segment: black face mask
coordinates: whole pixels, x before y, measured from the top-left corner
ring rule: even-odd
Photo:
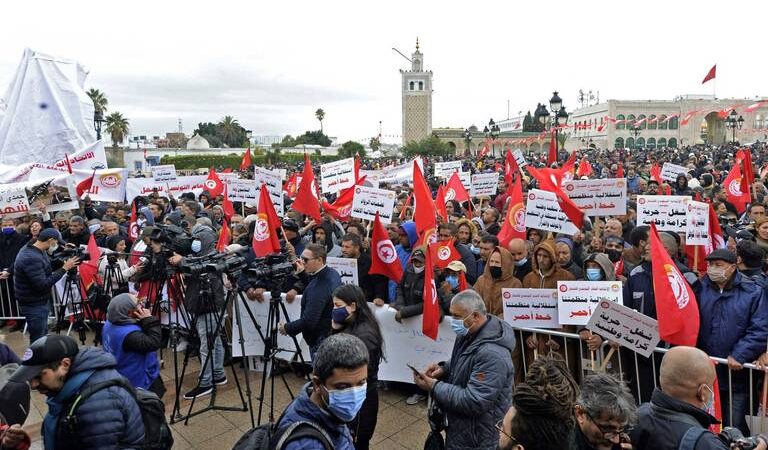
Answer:
[[[621,259],[622,253],[622,251],[614,249],[606,249],[605,251],[607,255],[611,262],[617,262]]]
[[[489,267],[490,275],[495,279],[499,279],[502,275],[502,268],[500,267],[495,266],[491,266]]]

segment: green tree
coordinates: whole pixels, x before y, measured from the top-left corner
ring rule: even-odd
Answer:
[[[122,142],[129,131],[129,120],[123,116],[120,112],[114,112],[106,117],[106,130],[110,135],[114,147],[117,147]]]
[[[221,140],[225,144],[230,147],[239,147],[243,145],[247,139],[246,131],[239,123],[239,121],[232,116],[226,114],[216,126],[216,134]]]
[[[371,151],[376,151],[380,149],[381,147],[381,143],[379,138],[377,137],[372,137],[369,142],[369,147],[373,150]]]
[[[92,101],[95,109],[95,110],[101,112],[102,114],[107,111],[108,101],[104,93],[97,89],[90,88],[86,93]]]
[[[523,120],[523,132],[531,132],[535,131],[533,128],[533,119],[530,110],[529,110]]]
[[[211,122],[205,123],[198,123],[198,127],[192,133],[202,136],[211,135],[216,135],[217,129],[217,125]]]
[[[306,131],[303,136],[298,136],[295,140],[294,144],[296,146],[304,144],[305,145],[318,145],[326,147],[331,145],[331,140],[320,130],[315,131]]]
[[[443,142],[437,137],[434,135],[419,141],[412,141],[407,143],[402,149],[405,156],[410,157],[419,155],[424,156],[445,156],[449,155],[453,152],[447,143]]]
[[[354,157],[356,154],[360,154],[361,158],[365,156],[365,150],[363,145],[357,142],[353,141],[347,141],[342,144],[338,151],[339,157],[343,158]]]
[[[320,127],[320,132],[323,133],[323,121],[325,117],[325,114],[324,109],[320,108],[316,110],[315,115],[315,116],[320,123],[321,129]]]

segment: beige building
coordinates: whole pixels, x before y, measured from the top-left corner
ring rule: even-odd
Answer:
[[[418,141],[426,138],[432,134],[432,72],[424,70],[423,54],[419,50],[418,38],[416,44],[416,49],[411,58],[412,70],[400,70],[402,81],[401,85],[402,99],[402,141],[404,145],[412,141]]]

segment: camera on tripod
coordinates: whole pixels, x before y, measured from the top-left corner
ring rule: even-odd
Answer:
[[[724,427],[722,431],[718,436],[722,442],[730,448],[735,448],[741,450],[753,450],[761,443],[757,436],[744,437],[741,431],[734,427]]]
[[[77,246],[79,247],[71,247],[59,246],[56,252],[55,251],[51,258],[53,261],[57,261],[63,264],[67,260],[74,257],[78,259],[81,262],[90,260],[90,255],[85,247]]]
[[[251,283],[263,282],[272,280],[283,279],[293,274],[295,270],[294,265],[290,262],[288,254],[284,253],[269,255],[265,257],[254,260],[246,270],[246,275]]]
[[[156,226],[150,235],[150,240],[161,244],[161,251],[167,258],[176,253],[182,256],[186,256],[192,253],[192,243],[195,239],[180,227],[169,224]]]
[[[185,274],[196,275],[216,273],[238,273],[244,269],[247,265],[244,256],[234,253],[217,253],[199,257],[190,257],[183,259],[179,266],[180,272]]]

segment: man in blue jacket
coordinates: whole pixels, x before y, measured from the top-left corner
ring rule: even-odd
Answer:
[[[66,260],[60,268],[54,271],[49,257],[59,246],[65,244],[59,231],[51,228],[42,230],[36,239],[25,246],[19,253],[15,261],[13,274],[14,278],[15,294],[20,306],[20,310],[26,321],[31,343],[47,334],[47,324],[49,309],[49,305],[52,301],[51,289],[64,275],[67,271],[76,267],[79,262],[78,258],[73,257]]]
[[[79,349],[74,339],[63,335],[49,335],[37,340],[25,351],[21,365],[11,377],[11,381],[28,382],[31,388],[47,396],[48,412],[43,421],[42,432],[45,450],[80,449],[116,450],[120,448],[138,448],[144,441],[144,427],[141,412],[132,394],[123,387],[111,386],[98,390],[78,405],[75,415],[77,425],[72,433],[62,421],[68,413],[66,406],[73,401],[79,392],[89,386],[122,377],[115,369],[116,362],[113,356],[100,349],[89,347]]]
[[[724,421],[726,425],[738,427],[746,436],[749,432],[745,418],[749,406],[748,389],[748,374],[742,371],[743,364],[754,361],[764,351],[768,337],[768,304],[765,299],[763,288],[750,280],[739,272],[736,265],[737,259],[734,253],[725,249],[717,249],[705,257],[708,263],[707,274],[703,278],[699,287],[695,292],[699,303],[700,327],[697,347],[711,356],[727,358],[728,367],[717,367]],[[728,390],[729,382],[732,386],[732,402]],[[728,368],[733,372],[730,378],[728,375]]]

